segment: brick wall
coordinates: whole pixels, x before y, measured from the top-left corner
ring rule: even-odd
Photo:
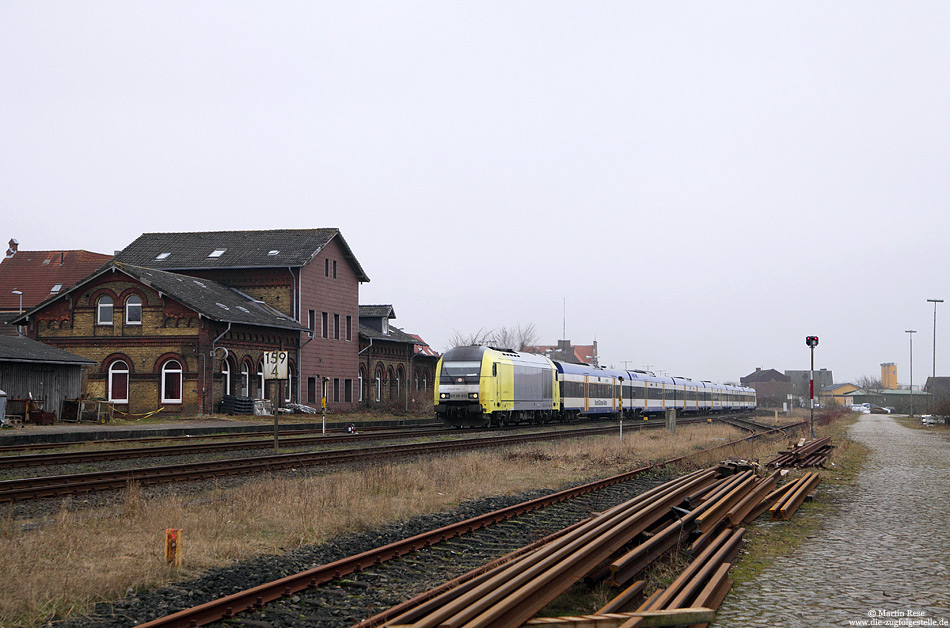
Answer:
[[[359,281],[336,240],[332,240],[307,266],[301,268],[301,307],[300,322],[305,326],[309,324],[309,311],[314,311],[314,335],[312,340],[304,333],[300,361],[301,370],[302,402],[312,404],[319,400],[321,378],[329,377],[328,407],[343,410],[354,409],[357,403],[359,302]],[[316,400],[312,401],[308,394],[308,379],[316,388]],[[347,340],[347,317],[349,317],[349,340]]]
[[[132,414],[143,414],[162,408],[162,414],[191,416],[217,409],[224,392],[221,359],[211,358],[212,341],[221,336],[216,346],[227,348],[237,369],[231,372],[232,383],[239,374],[241,361],[247,359],[252,366],[251,394],[258,397],[256,371],[264,352],[276,349],[295,350],[297,346],[297,333],[263,327],[235,325],[228,331],[228,325],[199,317],[196,312],[121,273],[108,273],[94,280],[72,295],[72,300],[63,297],[32,316],[28,330],[29,337],[97,361],[98,366],[89,370],[84,392],[85,398],[109,398],[110,368],[120,360],[128,369],[128,401],[114,404],[118,410]],[[163,366],[177,361],[181,367],[181,402],[170,402],[162,398]],[[133,294],[142,299],[142,323],[137,325],[126,320],[125,302]],[[113,299],[113,318],[111,326],[97,323],[97,304],[103,295]],[[120,372],[112,377],[126,377]]]

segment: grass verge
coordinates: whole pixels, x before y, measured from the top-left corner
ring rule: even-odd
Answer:
[[[554,488],[616,474],[648,463],[680,456],[740,438],[745,434],[724,424],[681,426],[674,435],[662,430],[641,431],[625,428],[623,443],[615,436],[581,439],[398,463],[386,463],[330,473],[300,469],[300,473],[253,478],[228,489],[220,486],[196,495],[194,490],[147,492],[130,485],[117,505],[106,508],[77,507],[82,500],[64,500],[57,515],[37,523],[0,516],[0,602],[0,625],[37,626],[52,618],[82,615],[96,602],[122,597],[129,592],[189,578],[199,572],[264,553],[277,553],[354,531],[370,529],[390,521],[446,510],[465,500],[542,488]],[[733,456],[766,458],[786,443],[773,441],[720,449],[703,457],[694,464],[703,465]],[[184,565],[179,571],[163,563],[164,529],[183,528]]]

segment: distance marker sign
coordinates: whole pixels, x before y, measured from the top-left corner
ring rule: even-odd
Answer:
[[[289,360],[287,351],[270,351],[263,354],[263,375],[265,380],[283,380],[288,379],[288,366]]]

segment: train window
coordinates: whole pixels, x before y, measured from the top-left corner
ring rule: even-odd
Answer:
[[[457,361],[455,362],[443,362],[442,369],[443,374],[453,377],[478,376],[480,373],[480,362],[476,361]]]

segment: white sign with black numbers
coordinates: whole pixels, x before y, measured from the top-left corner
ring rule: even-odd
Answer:
[[[265,380],[283,380],[288,379],[288,351],[272,351],[264,353],[263,374]]]

